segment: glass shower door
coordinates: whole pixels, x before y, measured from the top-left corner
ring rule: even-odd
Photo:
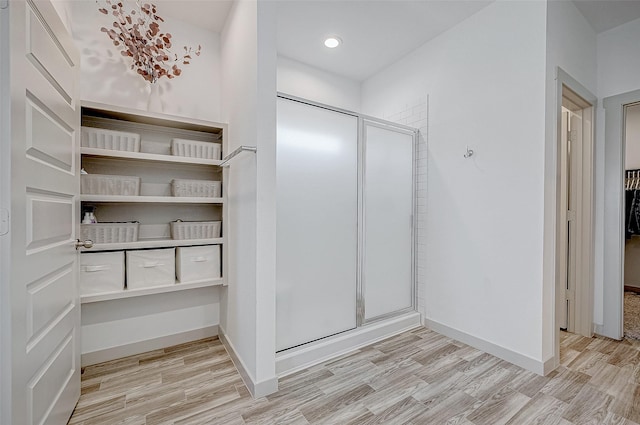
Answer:
[[[278,101],[277,122],[277,192],[276,350],[280,351],[355,328],[356,324],[356,298],[358,219],[358,116],[339,112],[280,97]]]
[[[362,292],[364,315],[363,322],[385,317],[407,310],[413,309],[415,296],[414,285],[414,241],[413,237],[414,162],[413,157],[415,133],[409,130],[364,119],[364,165],[363,212],[364,220],[362,252]]]

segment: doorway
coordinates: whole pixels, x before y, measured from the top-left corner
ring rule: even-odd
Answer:
[[[603,105],[605,109],[604,168],[604,202],[603,267],[603,290],[602,294],[603,310],[603,324],[597,328],[599,334],[615,339],[622,339],[624,332],[623,322],[624,312],[625,259],[626,241],[626,233],[625,229],[627,196],[626,183],[626,125],[628,120],[635,110],[635,106],[640,104],[640,90],[604,98]]]
[[[557,172],[556,281],[556,329],[590,337],[593,333],[593,312],[594,198],[594,106],[596,102],[595,96],[561,70],[558,70],[558,98]]]
[[[592,217],[592,188],[593,162],[592,119],[593,105],[563,84],[562,87],[559,165],[560,173],[560,198],[558,215],[560,219],[558,232],[559,240],[558,260],[560,267],[559,279],[562,285],[560,304],[559,327],[564,330],[586,336],[591,336],[592,328],[590,286],[592,257],[591,240],[593,224]]]
[[[625,193],[624,224],[625,246],[624,250],[623,275],[624,294],[622,307],[623,325],[623,336],[640,340],[640,103],[625,106],[624,121],[624,154],[625,176],[624,185]]]

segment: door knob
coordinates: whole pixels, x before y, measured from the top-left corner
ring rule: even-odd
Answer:
[[[88,249],[93,247],[93,242],[92,240],[88,240],[82,241],[78,239],[77,239],[75,243],[76,250],[77,249],[83,247]]]

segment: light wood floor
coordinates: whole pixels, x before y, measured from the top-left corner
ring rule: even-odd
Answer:
[[[70,424],[225,424],[437,424],[488,425],[567,424],[630,425],[640,423],[640,344],[562,334],[561,367],[546,377],[541,377],[487,354],[422,327],[365,348],[338,359],[281,379],[279,393],[255,401],[251,398],[219,340],[213,338],[84,368],[82,376],[82,394]]]

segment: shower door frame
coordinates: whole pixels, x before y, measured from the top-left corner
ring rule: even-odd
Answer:
[[[358,267],[357,292],[357,327],[361,326],[401,315],[417,309],[417,263],[416,259],[417,245],[417,207],[416,202],[417,174],[416,169],[418,130],[410,127],[367,116],[362,114],[358,114],[359,118],[358,145],[358,169],[358,212],[359,216],[358,225]],[[366,215],[366,201],[364,196],[366,187],[365,175],[366,171],[366,129],[367,125],[385,129],[392,129],[404,134],[412,135],[412,174],[411,239],[411,291],[412,295],[411,306],[403,309],[390,312],[367,319],[365,298],[366,290],[366,282],[364,278],[364,271],[366,263],[365,219]]]

